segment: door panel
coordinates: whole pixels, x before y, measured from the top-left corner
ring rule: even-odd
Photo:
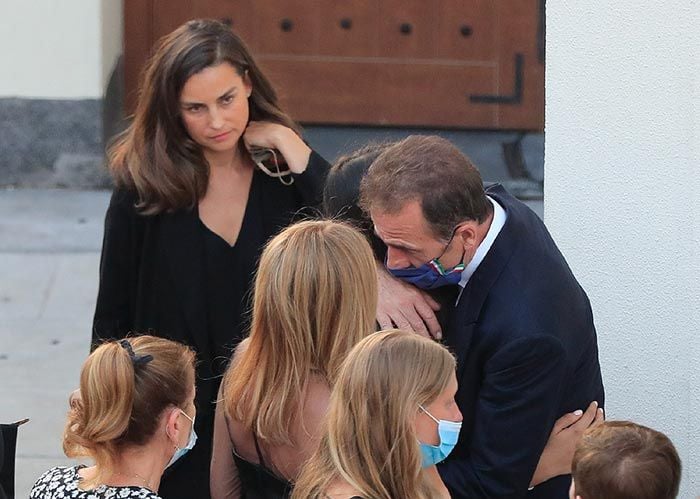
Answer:
[[[384,57],[417,59],[418,58],[433,58],[436,45],[435,41],[436,35],[434,27],[437,16],[437,12],[431,2],[419,0],[383,0],[379,3],[380,9],[378,26],[379,34],[379,54]]]
[[[358,0],[351,2],[339,2],[329,1],[319,2],[318,8],[320,21],[318,54],[324,56],[347,57],[374,57],[378,56],[379,40],[379,33],[378,29],[380,6],[376,0]]]
[[[436,45],[435,57],[439,59],[449,59],[483,61],[493,62],[497,57],[498,51],[498,22],[496,0],[435,0],[435,5],[440,14],[435,21]]]
[[[257,21],[259,34],[256,46],[257,54],[279,54],[314,55],[318,54],[320,22],[319,10],[316,6],[317,2],[313,2],[306,0],[287,0],[283,2],[268,1],[257,1],[254,7],[257,11]]]
[[[544,63],[538,60],[538,17],[541,0],[520,0],[516,2],[495,2],[501,25],[498,47],[499,64],[502,69],[499,73],[499,93],[516,97],[511,105],[499,105],[499,126],[508,129],[530,128],[530,123],[535,116],[543,130],[544,118]],[[516,65],[518,54],[521,54],[522,62],[519,75]],[[519,77],[521,82],[521,96],[517,95],[516,85]]]
[[[186,0],[151,0],[153,4],[153,15],[152,20],[153,40],[156,41],[163,36],[169,33],[188,20],[196,17],[194,3]]]
[[[459,122],[467,127],[496,126],[498,117],[496,108],[473,105],[463,96],[470,92],[493,92],[497,82],[496,67],[490,66],[384,63],[307,61],[302,64],[298,60],[264,55],[259,63],[279,90],[280,98],[285,109],[295,109],[294,118],[307,123],[319,123],[392,125],[399,122],[403,125],[418,126],[430,123],[434,126],[447,127]],[[288,91],[296,88],[314,88],[310,93]]]
[[[290,0],[285,2],[263,0],[125,0],[125,47],[126,105],[130,111],[134,106],[137,77],[154,42],[189,18],[206,17],[226,21],[244,39],[276,87],[286,110],[297,120],[308,123],[542,130],[544,121],[543,0],[358,0],[353,2],[332,0]]]
[[[240,37],[244,40],[251,50],[257,51],[258,36],[261,30],[257,27],[257,11],[255,7],[258,2],[254,0],[199,0],[194,2],[195,8],[195,17],[202,18],[210,18],[217,19],[230,25]]]

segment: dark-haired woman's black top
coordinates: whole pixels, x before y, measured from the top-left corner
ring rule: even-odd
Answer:
[[[304,174],[293,175],[295,182],[289,187],[257,170],[254,174],[241,230],[235,245],[231,246],[203,225],[196,209],[146,216],[136,213],[136,193],[126,190],[114,190],[106,216],[100,270],[100,280],[92,336],[93,346],[101,340],[122,338],[131,332],[157,335],[190,345],[197,353],[197,414],[195,428],[199,437],[195,447],[165,471],[159,492],[164,499],[209,498],[209,475],[215,402],[221,377],[233,350],[246,331],[248,303],[253,276],[264,245],[275,234],[295,221],[317,214],[329,164],[313,151]]]

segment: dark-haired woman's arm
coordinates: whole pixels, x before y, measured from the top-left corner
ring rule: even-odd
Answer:
[[[307,166],[303,173],[292,175],[295,180],[294,185],[300,194],[303,202],[304,206],[315,208],[319,210],[321,209],[323,197],[323,191],[330,167],[329,163],[315,151],[311,150]]]
[[[93,349],[101,340],[124,338],[132,327],[132,316],[130,294],[130,278],[135,272],[134,246],[137,235],[134,203],[136,198],[130,192],[118,189],[113,192],[110,203],[106,213],[101,257],[99,271],[99,286],[92,332],[92,345]]]

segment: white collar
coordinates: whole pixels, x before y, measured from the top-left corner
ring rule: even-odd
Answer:
[[[494,199],[487,195],[487,197],[493,206],[493,218],[489,229],[485,237],[478,247],[472,259],[462,272],[459,285],[462,289],[459,293],[461,297],[461,292],[464,288],[487,254],[504,225],[507,219],[507,215],[504,209]],[[457,301],[460,301],[458,296]]]

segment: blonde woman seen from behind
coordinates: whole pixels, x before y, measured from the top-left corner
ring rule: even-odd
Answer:
[[[291,226],[272,239],[262,254],[255,284],[250,335],[237,349],[222,384],[221,397],[216,409],[213,453],[210,484],[213,498],[267,498],[287,497],[300,468],[317,447],[322,420],[325,416],[332,386],[349,351],[363,338],[374,331],[374,321],[377,298],[377,279],[373,254],[365,238],[356,230],[344,224],[331,221],[307,221]]]
[[[159,499],[157,494],[163,471],[194,446],[197,437],[194,431],[195,409],[195,353],[185,345],[149,335],[101,344],[86,360],[81,372],[79,397],[72,397],[63,443],[65,454],[71,458],[87,457],[96,463],[92,466],[55,467],[43,474],[35,484],[30,495],[31,499],[56,499],[66,497],[81,499],[104,497]]]
[[[346,499],[353,497],[368,499],[421,499],[450,498],[441,480],[435,467],[437,460],[446,456],[456,441],[462,416],[454,401],[457,388],[454,358],[445,348],[433,341],[412,333],[393,330],[374,334],[360,342],[347,358],[334,389],[329,406],[326,432],[317,451],[300,476],[293,495],[295,499]]]

